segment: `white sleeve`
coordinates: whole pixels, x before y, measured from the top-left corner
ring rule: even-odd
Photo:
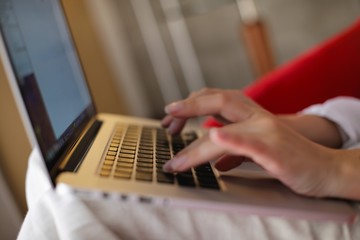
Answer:
[[[309,115],[315,115],[323,117],[333,122],[337,125],[342,136],[343,144],[342,148],[349,148],[360,147],[360,99],[349,97],[339,97],[328,100],[322,104],[313,105],[307,108],[300,112],[300,114]]]

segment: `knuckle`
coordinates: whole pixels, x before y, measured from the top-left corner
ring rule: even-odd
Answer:
[[[197,96],[201,95],[206,94],[212,91],[212,89],[207,87],[204,87],[199,90],[195,91],[194,91],[189,94],[189,98],[196,96]]]
[[[189,92],[188,98],[190,98],[196,95],[197,92],[191,92],[190,94]]]

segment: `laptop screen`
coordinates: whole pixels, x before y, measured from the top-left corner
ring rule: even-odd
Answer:
[[[49,168],[53,165],[55,158],[64,148],[69,139],[73,137],[79,126],[90,118],[95,112],[86,82],[84,74],[63,13],[62,7],[58,0],[0,0],[0,28],[14,72],[40,147]]]

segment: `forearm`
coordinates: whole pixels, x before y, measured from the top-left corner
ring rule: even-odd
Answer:
[[[279,120],[289,127],[312,141],[328,147],[337,148],[341,147],[342,143],[341,135],[337,128],[336,124],[324,118],[316,116],[308,115],[278,115]]]

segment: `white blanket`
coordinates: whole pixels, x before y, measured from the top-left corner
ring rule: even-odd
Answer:
[[[353,225],[343,225],[330,222],[310,222],[302,220],[290,220],[272,217],[263,217],[198,210],[197,211],[177,208],[162,208],[132,203],[125,203],[112,200],[86,200],[74,195],[67,187],[62,186],[56,191],[52,188],[46,172],[45,167],[39,156],[39,152],[36,148],[30,156],[27,177],[27,200],[30,207],[17,239],[33,239],[37,240],[60,239],[158,239],[252,239],[292,240],[317,239],[335,240],[360,239],[360,222],[358,221]]]

